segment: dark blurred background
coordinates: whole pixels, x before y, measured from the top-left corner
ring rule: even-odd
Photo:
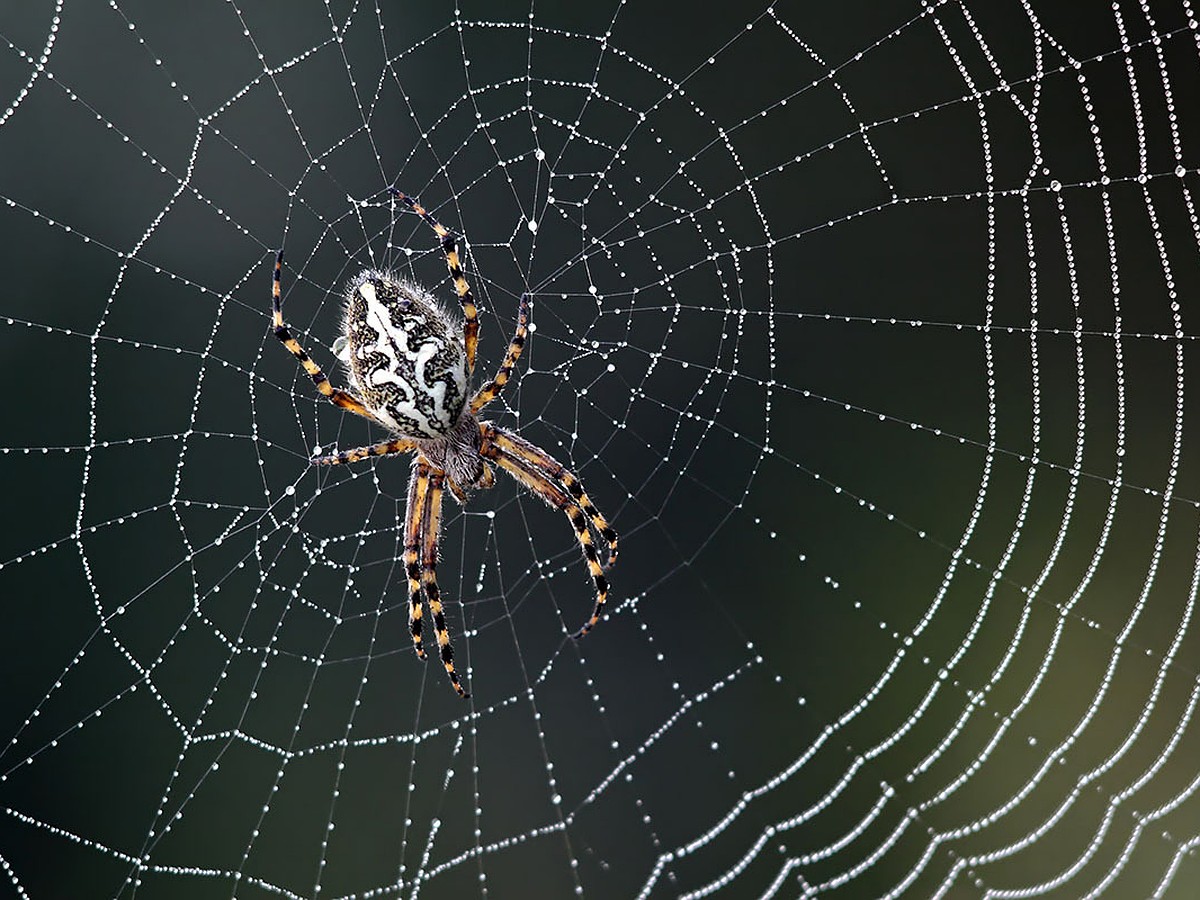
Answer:
[[[0,9],[1,356],[12,402],[0,432],[0,895],[19,897],[364,897],[904,896],[1194,897],[1198,889],[1196,574],[1200,477],[1190,451],[1196,326],[1199,49],[1190,5],[865,3],[703,7],[672,2],[570,4],[142,3],[19,3]],[[433,233],[388,201],[389,184],[416,195],[467,242],[467,270],[482,309],[481,378],[499,365],[521,291],[533,292],[535,329],[514,384],[489,414],[572,466],[622,535],[607,621],[577,644],[593,595],[568,521],[504,480],[462,510],[447,499],[439,576],[471,702],[457,700],[436,661],[418,662],[409,647],[400,545],[408,466],[402,458],[319,472],[306,462],[314,448],[353,447],[384,436],[326,403],[269,331],[271,259],[285,246],[286,317],[333,378],[343,283],[365,266],[394,268],[454,301]]]

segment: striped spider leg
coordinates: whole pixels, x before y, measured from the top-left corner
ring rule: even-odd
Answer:
[[[445,227],[416,200],[393,187],[389,188],[389,192],[419,216],[432,228],[440,240],[454,286],[463,310],[463,343],[466,353],[468,377],[473,374],[478,341],[479,325],[476,307],[471,290],[462,272],[455,234]]]
[[[284,253],[281,248],[276,254],[272,282],[272,299],[274,334],[303,367],[313,380],[318,391],[336,405],[372,421],[379,421],[357,398],[342,390],[333,388],[323,371],[308,355],[291,334],[282,316],[281,273]]]
[[[603,569],[613,566],[616,560],[618,539],[615,531],[591,501],[578,478],[544,450],[512,433],[486,421],[479,425],[483,433],[482,453],[507,472],[531,492],[545,501],[551,507],[565,512],[575,532],[592,577],[596,593],[596,599],[591,618],[572,636],[579,638],[590,632],[598,622],[606,604],[609,585]],[[589,522],[608,545],[608,558],[605,565],[601,565],[596,547],[588,527]]]
[[[436,576],[441,519],[442,492],[447,473],[432,468],[423,456],[418,455],[414,462],[408,493],[405,530],[405,567],[409,588],[409,621],[414,646],[419,657],[426,658],[422,643],[422,594],[426,598],[433,621],[440,657],[454,690],[464,699],[470,696],[462,686],[454,665],[454,653],[445,619]]]
[[[577,535],[596,589],[597,598],[592,616],[574,636],[580,637],[588,633],[597,623],[607,601],[608,583],[602,570],[615,564],[617,552],[617,534],[590,500],[578,478],[544,450],[512,433],[484,421],[480,426],[483,437],[482,453],[554,508],[565,511]],[[528,334],[529,295],[522,294],[518,310],[518,322],[504,359],[495,377],[475,394],[470,402],[470,413],[477,414],[488,404],[498,397],[509,380],[522,353]],[[608,545],[608,560],[602,568],[587,524],[588,520]]]

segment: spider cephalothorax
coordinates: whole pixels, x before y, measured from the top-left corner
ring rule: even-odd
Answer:
[[[347,285],[344,334],[335,346],[350,370],[351,392],[335,389],[319,366],[308,357],[284,323],[281,307],[282,249],[277,253],[273,277],[274,333],[311,376],[318,390],[334,404],[383,426],[397,437],[382,443],[315,457],[311,462],[321,465],[349,464],[369,457],[408,452],[415,453],[407,497],[404,562],[409,586],[410,629],[417,654],[423,658],[423,598],[428,602],[442,661],[456,692],[467,697],[455,668],[436,577],[442,493],[446,487],[464,504],[471,488],[493,486],[495,464],[551,506],[566,512],[583,551],[597,592],[592,615],[575,636],[583,636],[597,623],[606,602],[608,586],[590,530],[594,529],[608,545],[608,566],[616,560],[617,535],[590,500],[578,478],[546,452],[503,428],[477,419],[478,413],[501,393],[521,354],[528,332],[529,296],[521,295],[516,330],[496,376],[472,395],[468,393],[478,342],[477,309],[461,269],[455,237],[414,199],[393,190],[393,195],[424,220],[438,235],[463,312],[461,332],[428,291],[391,273],[365,269]]]

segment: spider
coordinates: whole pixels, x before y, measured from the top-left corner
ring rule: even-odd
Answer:
[[[458,696],[469,697],[457,673],[436,577],[443,489],[448,488],[462,506],[472,489],[493,487],[495,464],[552,507],[564,511],[574,529],[595,586],[596,599],[592,615],[574,636],[583,637],[597,624],[605,605],[609,586],[589,529],[589,523],[608,545],[607,568],[615,562],[618,536],[588,497],[578,477],[541,448],[477,415],[502,392],[516,365],[526,340],[531,295],[521,294],[517,326],[495,378],[467,397],[478,345],[479,322],[471,290],[461,270],[456,237],[414,199],[393,188],[389,192],[433,229],[439,239],[463,313],[460,338],[457,324],[427,290],[390,272],[367,269],[347,284],[344,332],[334,349],[349,367],[351,391],[337,389],[292,335],[282,316],[281,282],[283,249],[276,254],[272,284],[274,333],[311,377],[318,391],[336,405],[386,428],[395,437],[380,443],[311,458],[314,465],[337,465],[401,453],[415,453],[407,492],[404,559],[409,591],[409,623],[414,650],[424,660],[422,596],[428,603],[442,663]]]

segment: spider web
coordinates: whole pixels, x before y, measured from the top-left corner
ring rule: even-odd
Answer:
[[[0,598],[0,879],[4,896],[223,897],[1193,897],[1200,887],[1197,589],[1200,584],[1200,476],[1191,447],[1200,233],[1196,207],[1200,37],[1193,3],[868,2],[705,8],[683,3],[379,4],[44,0],[0,12],[0,246],[6,278],[0,332],[10,404],[0,441]],[[341,286],[364,266],[392,268],[454,301],[435,236],[387,196],[391,184],[415,196],[461,236],[483,323],[477,380],[499,365],[523,290],[535,296],[528,349],[492,417],[571,465],[623,539],[606,618],[585,641],[570,640],[594,599],[569,523],[507,479],[446,512],[439,576],[469,701],[456,698],[436,661],[417,661],[408,639],[401,545],[408,462],[396,458],[316,471],[309,454],[380,440],[381,432],[327,404],[269,331],[273,250],[287,248],[285,317],[336,385]]]

